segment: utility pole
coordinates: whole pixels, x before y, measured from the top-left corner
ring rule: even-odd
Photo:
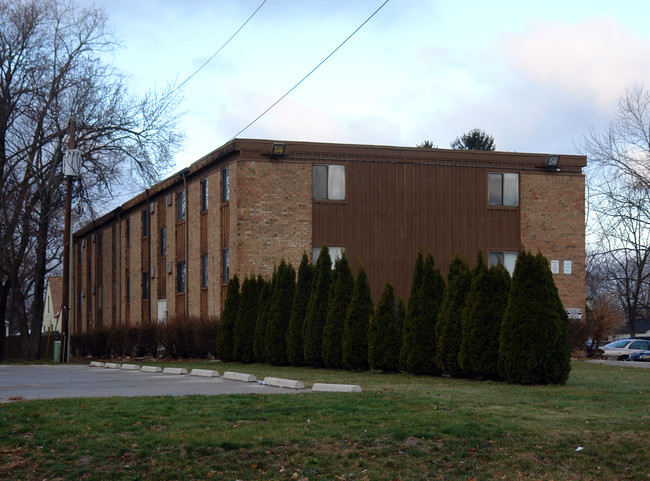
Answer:
[[[71,218],[72,188],[73,177],[79,176],[80,160],[80,152],[75,149],[75,132],[76,126],[75,119],[73,116],[70,121],[69,130],[68,148],[65,152],[63,166],[66,179],[66,194],[65,209],[64,232],[63,267],[62,306],[61,308],[62,322],[62,331],[61,354],[60,359],[61,363],[65,363],[69,362],[68,356],[70,347],[69,330],[69,325],[71,305],[71,265],[72,255],[71,251],[72,247]]]

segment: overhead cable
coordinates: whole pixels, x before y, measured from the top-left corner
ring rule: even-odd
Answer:
[[[285,98],[302,83],[323,64],[331,57],[346,43],[378,13],[390,0],[385,0],[383,4],[378,7],[370,16],[339,45],[317,65],[306,75],[290,89],[255,119],[234,135],[230,140],[231,141],[238,137],[272,109]]]

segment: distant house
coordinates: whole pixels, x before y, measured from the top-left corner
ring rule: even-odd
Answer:
[[[585,156],[483,151],[470,151],[383,146],[235,139],[78,230],[74,235],[71,329],[74,334],[117,325],[132,325],[169,318],[220,316],[229,279],[236,273],[242,278],[252,273],[270,277],[282,258],[297,267],[304,252],[316,259],[322,246],[328,246],[333,258],[345,253],[354,271],[363,263],[376,303],[386,282],[391,282],[400,298],[408,299],[417,251],[430,252],[444,275],[456,253],[475,264],[480,249],[491,265],[501,261],[511,272],[521,247],[546,255],[563,303],[572,318],[583,319],[585,306],[585,177],[582,171],[588,161]]]
[[[61,328],[61,315],[62,293],[62,276],[53,276],[48,278],[45,303],[43,314],[42,332],[55,331],[59,332]]]

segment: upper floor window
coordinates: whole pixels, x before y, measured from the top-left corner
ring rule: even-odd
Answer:
[[[230,199],[230,184],[229,167],[225,167],[221,172],[221,176],[222,198],[222,202],[228,202]]]
[[[176,289],[177,293],[181,293],[185,292],[186,286],[186,266],[185,261],[177,262],[177,270]]]
[[[177,193],[176,199],[177,201],[177,222],[185,221],[186,211],[186,207],[185,190],[182,190]]]
[[[201,180],[200,184],[201,202],[201,211],[205,211],[208,210],[209,205],[208,200],[208,178],[204,178],[206,179]]]
[[[142,237],[149,237],[150,218],[149,214],[149,210],[145,208],[142,212],[141,217],[142,215]]]
[[[167,247],[166,242],[166,227],[162,227],[160,230],[160,255],[162,256],[166,256]]]
[[[340,200],[345,200],[345,165],[313,165],[313,199]]]
[[[117,231],[115,223],[113,226],[112,224],[112,251],[114,252],[116,249],[116,243]]]
[[[224,284],[228,283],[229,279],[229,250],[230,249],[226,248],[222,250],[222,283]]]
[[[129,244],[130,242],[130,218],[127,218],[126,221],[125,233],[126,239],[126,243]]]
[[[97,241],[96,239],[97,247],[97,255],[99,256],[103,256],[103,232],[98,232],[97,235]]]
[[[496,265],[500,263],[507,269],[511,276],[514,272],[515,265],[518,254],[518,252],[496,251],[490,251],[489,254],[489,266],[491,267]]]
[[[518,174],[508,173],[489,173],[488,186],[489,206],[519,206],[519,183]]]
[[[150,273],[149,271],[145,271],[143,272],[142,273],[142,282],[141,286],[142,296],[142,300],[146,300],[149,299],[150,289]]]
[[[203,254],[201,257],[201,287],[203,288],[208,287],[208,254]]]

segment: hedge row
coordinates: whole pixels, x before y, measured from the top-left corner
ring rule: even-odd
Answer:
[[[217,333],[219,323],[217,318],[204,319],[192,317],[186,318],[171,318],[165,323],[145,323],[135,327],[123,326],[109,327],[71,336],[72,351],[79,356],[91,355],[95,357],[139,357],[163,355],[174,358],[206,358],[213,357],[216,352],[216,345]]]

